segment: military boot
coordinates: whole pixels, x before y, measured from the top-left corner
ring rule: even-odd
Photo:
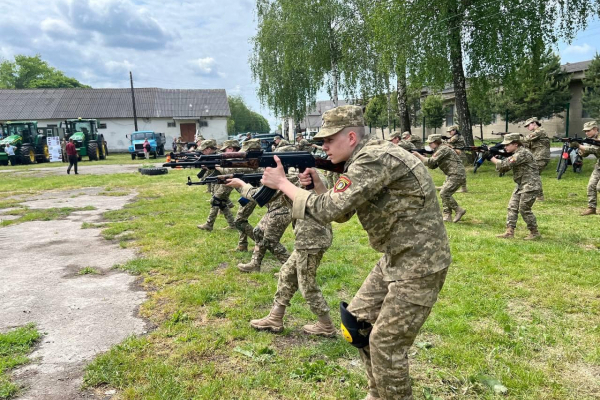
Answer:
[[[206,223],[201,225],[198,225],[197,228],[202,230],[211,231],[213,230],[214,223],[218,214],[219,210],[217,207],[211,207]]]
[[[260,267],[266,251],[266,249],[260,248],[255,248],[250,262],[245,264],[241,263],[236,266],[242,272],[248,273],[253,272],[260,272]]]
[[[207,223],[199,225],[197,225],[197,228],[202,230],[211,231],[213,230],[213,226],[207,222]]]
[[[468,193],[468,190],[466,185],[462,186],[461,187],[458,191],[460,193]]]
[[[283,321],[283,317],[285,313],[285,307],[275,304],[271,310],[268,316],[260,319],[251,320],[250,325],[254,328],[258,330],[267,330],[276,333],[282,332],[284,328]]]
[[[456,211],[455,217],[454,218],[452,222],[456,223],[460,221],[462,217],[466,214],[466,210],[459,207]]]
[[[307,334],[328,337],[334,337],[336,334],[336,330],[328,314],[327,315],[320,317],[318,321],[314,324],[308,324],[303,326],[303,332]]]
[[[502,238],[507,239],[514,238],[514,228],[510,227],[507,227],[505,232],[506,233],[495,236],[498,238]]]
[[[541,234],[539,232],[537,228],[535,228],[530,230],[530,234],[523,239],[526,240],[534,240],[540,238],[541,238]]]
[[[444,213],[443,216],[443,221],[446,222],[451,222],[452,220],[452,213]]]
[[[595,208],[594,208],[589,207],[580,214],[581,216],[594,215],[597,213]]]

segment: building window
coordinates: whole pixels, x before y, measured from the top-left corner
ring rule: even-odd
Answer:
[[[454,105],[450,105],[446,107],[446,127],[448,127],[454,125]]]
[[[201,127],[207,127],[208,125],[208,121],[202,120],[201,120],[198,123],[200,128]]]
[[[176,127],[176,123],[174,120],[173,122],[169,122],[167,123],[167,127],[173,128]]]
[[[105,123],[99,123],[98,125],[98,129],[107,129],[107,124]]]

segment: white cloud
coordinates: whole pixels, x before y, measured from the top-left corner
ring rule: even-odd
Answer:
[[[42,21],[40,25],[42,30],[43,31],[51,36],[69,37],[75,36],[76,31],[68,23],[63,20],[55,18],[47,18]]]
[[[571,45],[566,48],[563,50],[563,54],[568,55],[582,55],[586,54],[591,53],[596,49],[586,43],[582,45]]]
[[[191,61],[192,68],[200,75],[212,75],[214,72],[216,63],[214,57],[204,57],[206,58],[201,58]]]
[[[112,73],[127,72],[132,70],[135,69],[135,64],[129,62],[128,60],[118,61],[111,60],[106,62],[105,63],[106,70],[110,73]]]

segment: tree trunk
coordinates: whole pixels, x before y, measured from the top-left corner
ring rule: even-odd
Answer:
[[[401,63],[399,62],[396,73],[397,77],[397,95],[399,124],[399,128],[402,132],[409,131],[410,133],[411,129],[410,118],[408,106],[408,100],[406,84],[406,67],[404,62]]]
[[[448,26],[450,58],[454,89],[456,110],[457,112],[459,129],[463,135],[467,145],[470,146],[474,145],[470,114],[467,100],[466,83],[463,66],[461,30],[460,31],[461,22],[453,18],[447,21]],[[458,16],[458,7],[454,2],[448,11],[450,15]]]
[[[387,123],[388,131],[391,135],[391,128],[392,130],[391,121],[391,95],[389,86],[389,76],[390,75],[386,74],[385,79],[386,88],[387,100]],[[385,136],[383,131],[382,134],[382,138],[385,139]]]

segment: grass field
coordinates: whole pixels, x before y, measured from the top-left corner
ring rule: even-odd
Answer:
[[[196,224],[204,222],[209,209],[209,196],[203,187],[188,187],[184,184],[189,171],[171,171],[165,176],[117,175],[82,175],[75,181],[66,176],[40,178],[3,175],[0,184],[0,208],[15,205],[9,195],[81,187],[103,187],[108,192],[137,191],[137,200],[121,210],[106,213],[103,234],[109,240],[122,233],[121,246],[138,248],[142,257],[119,267],[143,278],[150,297],[139,312],[158,327],[146,336],[130,338],[99,357],[87,368],[84,384],[89,387],[116,387],[119,399],[360,399],[366,395],[366,381],[356,350],[339,337],[332,340],[302,335],[301,326],[315,319],[299,294],[285,318],[286,330],[278,335],[253,331],[247,321],[268,314],[277,283],[272,274],[280,268],[274,257],[267,255],[262,273],[240,274],[234,265],[250,259],[250,253],[235,252],[237,232],[217,229],[226,225],[220,216],[213,232],[198,231]],[[439,300],[410,353],[414,392],[417,399],[600,399],[600,216],[580,217],[579,213],[586,205],[585,189],[593,161],[587,159],[582,175],[568,171],[560,182],[555,179],[555,160],[543,174],[546,201],[533,206],[544,239],[528,243],[521,239],[528,233],[520,219],[515,240],[495,239],[495,235],[504,232],[507,204],[514,185],[510,176],[499,178],[488,162],[474,175],[469,172],[469,193],[454,196],[468,212],[460,223],[447,225],[454,260]],[[331,307],[335,324],[339,324],[338,303],[351,298],[379,257],[369,246],[366,235],[354,217],[348,224],[334,224],[334,244],[326,254],[319,270],[319,282]],[[289,228],[282,241],[290,250],[293,244],[293,234]],[[265,211],[259,210],[250,220],[254,225]],[[443,175],[434,170],[436,184],[443,182]]]
[[[0,399],[7,399],[13,396],[19,392],[19,387],[9,380],[8,373],[13,369],[29,362],[27,355],[40,337],[40,335],[34,325],[29,325],[15,329],[0,335]]]

